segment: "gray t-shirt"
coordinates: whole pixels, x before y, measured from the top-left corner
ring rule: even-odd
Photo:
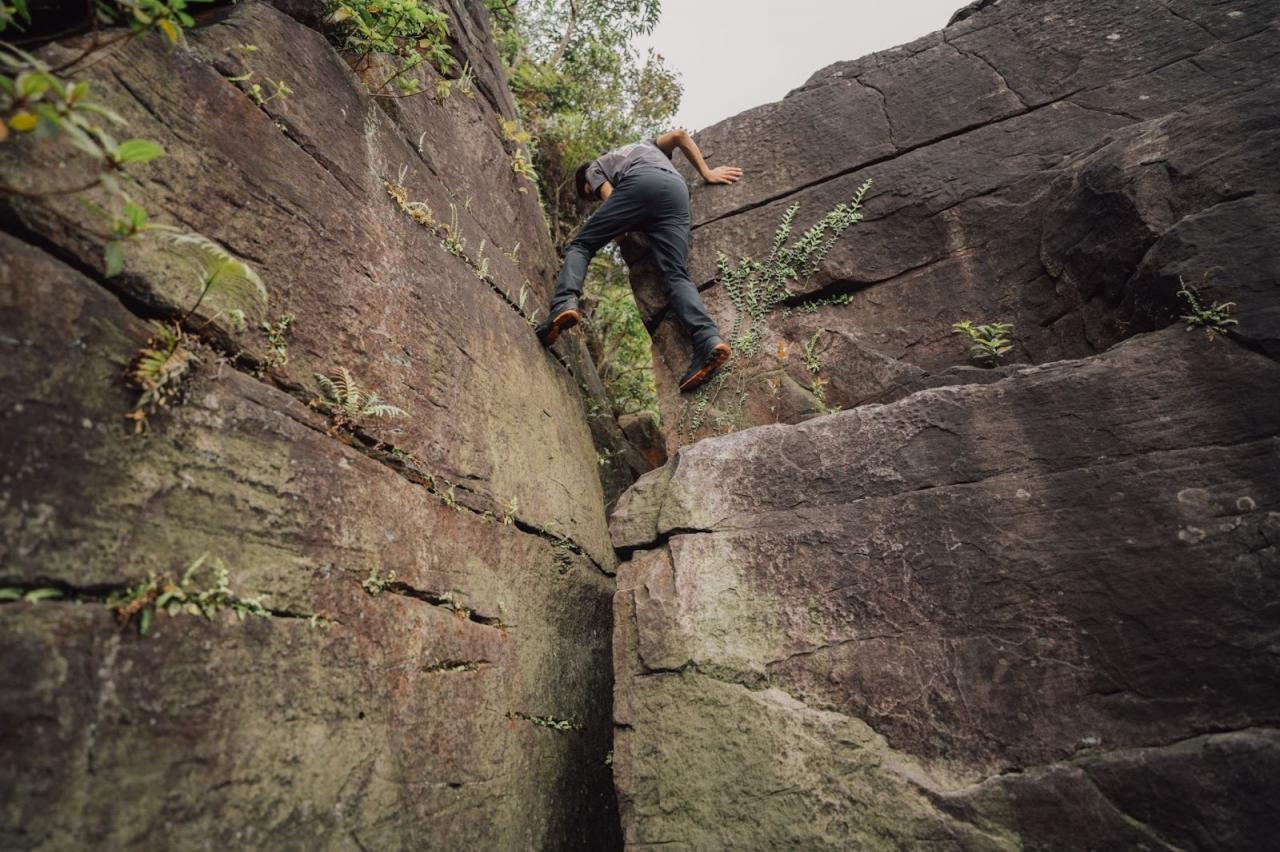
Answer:
[[[607,180],[616,187],[623,176],[637,166],[660,168],[679,175],[669,156],[663,153],[654,140],[644,140],[620,147],[601,156],[591,163],[586,173],[586,180],[593,193]]]

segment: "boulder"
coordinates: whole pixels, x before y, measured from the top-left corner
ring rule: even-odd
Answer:
[[[760,848],[1080,848],[1264,848],[1276,813],[1268,795],[1280,744],[1273,697],[1280,684],[1274,637],[1280,625],[1280,399],[1280,365],[1263,354],[1230,342],[1169,330],[1139,336],[1094,357],[1019,369],[995,383],[946,385],[799,424],[761,427],[696,443],[633,487],[612,517],[615,543],[628,549],[615,600],[615,763],[626,838],[632,847],[663,841],[691,849],[720,844]]]

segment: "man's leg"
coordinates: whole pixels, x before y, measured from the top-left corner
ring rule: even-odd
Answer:
[[[568,247],[551,302],[552,312],[569,304],[576,304],[581,297],[587,268],[592,257],[613,238],[631,229],[637,217],[639,207],[633,193],[627,192],[625,181],[586,221]]]
[[[659,220],[650,225],[647,235],[666,287],[671,310],[690,340],[696,359],[705,353],[711,343],[720,339],[719,329],[709,315],[697,290],[687,274],[687,258],[691,236],[687,215],[682,221],[679,217]]]
[[[580,318],[578,310],[588,265],[594,254],[616,236],[632,228],[642,208],[634,194],[627,191],[626,179],[584,224],[568,247],[552,296],[549,314],[537,329],[537,335],[544,345],[549,346],[554,343],[561,331],[576,324]]]

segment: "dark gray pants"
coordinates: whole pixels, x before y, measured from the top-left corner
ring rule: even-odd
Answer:
[[[687,262],[691,233],[688,186],[678,174],[657,168],[636,168],[624,175],[609,197],[586,222],[568,248],[552,299],[551,316],[581,298],[584,280],[590,259],[613,238],[628,232],[643,232],[647,236],[666,287],[671,310],[690,339],[696,355],[702,354],[710,340],[720,335],[687,272]]]

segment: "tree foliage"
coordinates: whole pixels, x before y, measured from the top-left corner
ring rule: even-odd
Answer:
[[[646,412],[658,417],[650,340],[631,291],[627,268],[611,247],[592,260],[583,306],[590,320],[590,332],[587,337],[588,347],[607,392],[612,409],[616,415]]]
[[[532,137],[531,148],[553,237],[562,243],[582,219],[584,212],[571,181],[576,167],[612,148],[663,131],[677,109],[682,90],[678,77],[653,50],[642,57],[632,44],[635,38],[653,30],[660,12],[660,0],[523,0],[487,0],[498,43],[525,131]]]
[[[577,197],[572,177],[578,166],[617,146],[666,131],[678,107],[682,91],[678,75],[653,50],[641,55],[632,43],[658,24],[661,0],[519,0],[487,0],[497,39],[526,136],[553,240],[563,245],[586,216],[587,208]],[[616,250],[603,251],[589,268],[585,299],[587,339],[616,414],[657,410],[649,339],[631,293],[626,268]]]

